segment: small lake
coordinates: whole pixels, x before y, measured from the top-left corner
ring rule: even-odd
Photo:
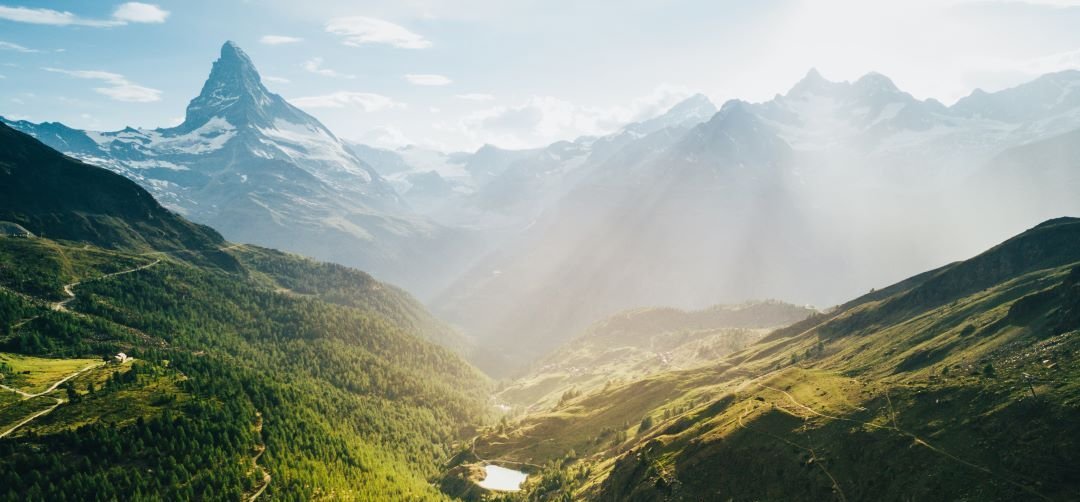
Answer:
[[[527,474],[519,471],[502,467],[495,465],[484,465],[485,473],[485,479],[478,484],[485,489],[497,491],[520,491],[520,485],[527,479]]]

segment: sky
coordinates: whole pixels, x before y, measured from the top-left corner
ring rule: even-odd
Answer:
[[[181,122],[187,102],[197,95],[224,41],[234,40],[251,56],[269,88],[318,118],[341,138],[386,147],[414,144],[445,151],[473,150],[487,142],[507,148],[535,147],[574,137],[608,133],[629,122],[650,118],[693,93],[702,92],[719,104],[733,98],[759,102],[785,92],[813,67],[831,80],[853,80],[873,70],[889,76],[902,89],[919,98],[935,98],[949,105],[976,88],[993,91],[1022,83],[1044,73],[1080,67],[1080,0],[979,1],[975,0],[909,0],[898,2],[863,0],[618,0],[604,1],[524,0],[305,0],[188,0],[147,2],[73,1],[36,2],[0,0],[0,115],[14,119],[57,121],[83,129],[116,130],[125,127],[166,127]]]

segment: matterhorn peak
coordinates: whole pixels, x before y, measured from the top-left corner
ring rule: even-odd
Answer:
[[[260,76],[252,60],[235,42],[226,41],[221,48],[219,59],[213,63],[209,76],[199,95],[191,101],[187,108],[185,121],[178,129],[189,131],[199,128],[214,118],[223,118],[235,127],[250,125],[265,127],[272,125],[274,116],[283,114],[292,120],[299,111],[287,104],[281,97],[271,93],[262,83]]]

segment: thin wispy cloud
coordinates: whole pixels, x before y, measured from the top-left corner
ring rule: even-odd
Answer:
[[[297,43],[303,41],[303,38],[290,36],[278,35],[264,35],[259,39],[260,43],[267,45],[280,45]]]
[[[406,74],[404,77],[409,83],[422,86],[443,86],[451,84],[452,80],[446,76],[435,74]]]
[[[263,76],[262,80],[267,82],[281,84],[288,84],[292,81],[284,77],[271,76]]]
[[[4,41],[0,41],[0,50],[5,50],[17,52],[28,53],[36,53],[41,51],[32,49],[26,47],[19,44]]]
[[[104,86],[94,88],[94,91],[106,96],[116,101],[142,103],[160,101],[162,91],[137,84],[129,80],[125,76],[115,73],[98,70],[70,70],[45,67],[45,71],[62,74],[82,79],[97,80],[103,82]]]
[[[327,32],[341,37],[343,44],[350,46],[360,46],[368,44],[384,44],[399,48],[420,49],[431,47],[432,43],[424,37],[400,25],[377,18],[358,16],[333,19],[324,26]]]
[[[68,11],[60,11],[44,8],[37,8],[0,6],[0,19],[31,24],[62,26],[75,26],[108,27],[122,26],[131,23],[163,23],[168,16],[169,12],[155,5],[138,2],[129,2],[120,5],[115,9],[111,18],[105,19],[96,19],[84,18]]]
[[[322,57],[315,57],[306,61],[301,65],[304,70],[315,74],[328,77],[352,79],[356,77],[354,75],[344,74],[332,69],[323,66],[324,60]]]
[[[465,93],[461,94],[455,95],[455,98],[462,100],[479,102],[488,101],[495,99],[494,95],[483,93]]]
[[[403,104],[399,103],[388,97],[379,94],[362,92],[339,91],[331,94],[296,98],[288,100],[293,104],[302,108],[356,108],[366,112],[371,112],[395,108],[404,108]]]

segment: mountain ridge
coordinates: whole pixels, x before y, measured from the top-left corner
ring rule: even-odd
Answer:
[[[35,232],[0,236],[0,429],[5,437],[0,443],[0,498],[41,500],[151,498],[175,500],[249,499],[258,496],[307,500],[330,497],[425,500],[443,498],[429,481],[466,425],[486,420],[488,379],[447,347],[459,342],[456,331],[435,319],[410,294],[359,271],[254,246],[227,243],[215,232],[168,211],[135,182],[113,172],[64,156],[29,136],[0,123],[0,221],[19,221]]]
[[[731,99],[707,120],[685,129],[669,128],[637,139],[593,167],[500,249],[481,259],[450,291],[434,300],[433,308],[483,338],[507,345],[507,355],[529,342],[548,350],[595,319],[635,305],[666,304],[695,309],[709,303],[733,303],[749,297],[777,297],[797,303],[828,305],[938,263],[956,260],[994,242],[994,235],[1020,230],[1025,222],[1080,211],[1080,199],[1068,196],[1080,188],[1069,140],[1080,127],[1080,102],[1058,99],[1074,95],[1071,82],[1080,85],[1080,71],[1046,76],[1052,88],[1039,79],[993,94],[1024,96],[1023,104],[1039,112],[1013,123],[961,113],[966,104],[948,107],[935,100],[918,100],[881,74],[870,73],[852,82],[831,82],[813,70],[787,93],[757,104]],[[1022,161],[1031,149],[1044,161],[1035,166]],[[544,319],[520,305],[544,305]]]
[[[443,263],[468,258],[471,244],[469,233],[447,228],[416,214],[384,179],[315,118],[266,89],[251,59],[234,42],[225,42],[199,94],[188,105],[184,121],[176,127],[152,129],[127,129],[111,132],[80,131],[55,123],[40,124],[18,121],[8,123],[73,156],[110,169],[140,183],[163,204],[192,220],[213,226],[231,240],[256,243],[362,268],[381,278],[401,284],[420,295],[439,287],[447,273]],[[430,249],[442,249],[442,258],[432,258]]]
[[[147,192],[131,181],[121,176],[64,156],[35,139],[0,123],[0,196],[0,219],[18,223],[38,235],[74,241],[86,242],[103,247],[142,251],[181,250],[188,249],[211,250],[223,245],[224,239],[213,229],[185,221],[164,208]],[[49,193],[51,197],[41,197],[41,193]]]
[[[1069,500],[1080,488],[1067,467],[1073,464],[1077,408],[1080,336],[1080,218],[1046,220],[969,259],[924,272],[846,303],[840,309],[808,318],[701,368],[655,374],[570,396],[549,408],[534,410],[505,425],[485,428],[471,445],[473,457],[535,466],[525,487],[526,497],[586,500],[698,500],[709,498],[808,500],[862,500],[924,498],[1004,500],[1023,499]]]

